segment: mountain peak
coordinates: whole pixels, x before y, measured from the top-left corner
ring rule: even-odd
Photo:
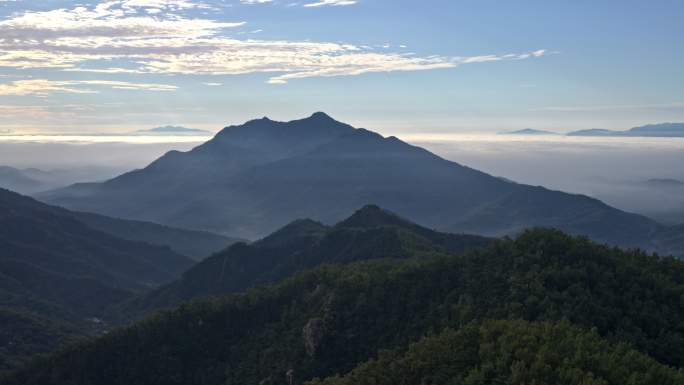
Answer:
[[[412,223],[389,211],[385,210],[374,204],[369,204],[358,210],[351,216],[337,225],[337,227],[367,228],[389,226],[412,226]]]
[[[325,113],[320,111],[313,113],[309,118],[309,119],[313,119],[324,120],[322,119],[329,120],[336,120],[332,118],[332,117]]]

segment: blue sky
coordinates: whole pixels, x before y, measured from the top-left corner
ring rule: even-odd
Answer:
[[[27,133],[88,133],[123,132],[169,124],[216,130],[224,126],[264,115],[283,120],[305,116],[320,109],[342,120],[392,135],[431,133],[491,132],[529,127],[562,131],[596,127],[617,129],[664,121],[684,121],[684,22],[683,1],[568,1],[352,0],[111,0],[99,2],[0,0],[0,132]]]

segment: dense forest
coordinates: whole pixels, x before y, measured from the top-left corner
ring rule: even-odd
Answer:
[[[427,337],[405,349],[381,351],[377,357],[362,364],[346,375],[312,380],[307,385],[389,385],[444,384],[482,385],[491,384],[528,384],[641,385],[648,384],[671,385],[684,383],[684,371],[674,369],[661,364],[623,343],[610,343],[600,337],[594,330],[586,331],[563,321],[558,323],[533,323],[517,320],[486,321],[481,324],[470,324],[458,330],[448,329],[439,334]]]
[[[388,370],[419,383],[488,384],[494,383],[561,384],[681,384],[684,359],[684,263],[678,260],[600,246],[583,238],[573,238],[556,230],[529,230],[517,238],[494,241],[486,249],[405,259],[382,259],[316,267],[276,284],[258,287],[243,293],[189,302],[125,328],[117,329],[94,341],[77,344],[52,355],[34,360],[30,365],[3,378],[3,384],[127,384],[302,384],[306,382],[383,384],[376,376]],[[435,361],[425,359],[439,354],[440,349],[457,352]]]

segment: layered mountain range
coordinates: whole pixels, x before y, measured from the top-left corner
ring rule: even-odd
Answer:
[[[216,232],[251,239],[259,238],[287,224],[294,218],[309,218],[326,223],[336,223],[362,205],[373,203],[441,231],[474,233],[490,236],[512,235],[534,226],[555,227],[570,233],[584,235],[609,244],[657,250],[658,242],[654,242],[667,228],[645,217],[620,211],[595,199],[507,181],[445,159],[393,137],[387,137],[339,122],[320,112],[307,118],[288,122],[277,122],[266,118],[250,121],[242,125],[226,127],[211,140],[187,152],[169,152],[143,169],[130,172],[103,183],[79,184],[40,195],[41,200],[72,209]],[[684,248],[674,247],[680,255]]]
[[[327,264],[345,264],[363,260],[381,259],[400,260],[463,252],[486,247],[493,241],[488,238],[470,235],[441,233],[418,225],[374,205],[369,205],[357,211],[350,217],[333,226],[328,226],[309,219],[296,220],[266,237],[250,244],[238,243],[201,261],[183,274],[182,278],[121,303],[110,310],[111,319],[122,321],[138,319],[159,309],[173,307],[184,301],[200,298],[240,292],[260,285],[277,282],[304,270]]]

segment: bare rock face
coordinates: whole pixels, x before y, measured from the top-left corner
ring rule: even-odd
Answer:
[[[310,319],[303,329],[303,338],[306,351],[309,356],[313,357],[316,353],[320,347],[321,342],[325,334],[325,328],[324,321],[319,318]]]

